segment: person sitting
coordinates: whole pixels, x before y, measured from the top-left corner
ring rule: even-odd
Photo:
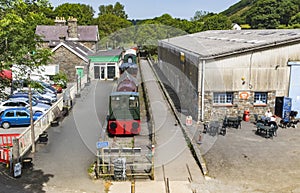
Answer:
[[[271,111],[269,110],[271,109],[268,109],[265,114],[265,116],[262,116],[262,120],[264,121],[268,121],[267,122],[271,120],[271,118],[273,115]]]
[[[276,122],[276,117],[277,116],[273,115],[270,117],[270,121],[272,121]]]

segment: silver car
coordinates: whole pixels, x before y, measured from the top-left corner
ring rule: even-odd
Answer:
[[[14,98],[12,99],[11,99],[1,102],[0,107],[0,111],[2,111],[8,108],[17,107],[25,107],[29,108],[30,106],[30,104],[28,98]],[[32,100],[32,109],[34,113],[38,111],[43,113],[47,111],[51,106],[46,104],[36,102],[35,100]]]

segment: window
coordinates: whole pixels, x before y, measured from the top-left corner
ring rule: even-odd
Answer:
[[[255,92],[254,97],[254,104],[267,104],[267,92]]]
[[[8,102],[3,105],[4,106],[10,106],[11,107],[18,106],[17,102]]]
[[[214,93],[213,96],[213,103],[218,104],[233,104],[233,93],[229,92],[216,92],[218,93]]]
[[[8,111],[5,115],[5,117],[14,117],[14,111]]]
[[[28,117],[29,115],[24,111],[16,111],[17,118],[18,117]]]

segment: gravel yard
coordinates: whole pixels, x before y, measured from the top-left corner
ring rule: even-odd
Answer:
[[[225,136],[220,135],[213,137],[203,133],[202,142],[200,146],[201,150],[204,154],[204,158],[206,162],[211,180],[207,180],[204,184],[198,184],[198,189],[204,189],[210,192],[263,192],[286,193],[291,192],[296,193],[300,192],[300,128],[291,128],[283,129],[279,127],[277,132],[278,136],[268,139],[255,134],[256,126],[252,123],[242,121],[242,129],[229,128]]]

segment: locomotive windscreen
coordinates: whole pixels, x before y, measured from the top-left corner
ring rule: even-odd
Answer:
[[[138,95],[133,96],[127,95],[120,95],[116,96],[111,96],[110,99],[110,115],[111,119],[123,119],[121,120],[128,119],[134,119],[136,120],[140,118],[139,113],[139,100]]]

